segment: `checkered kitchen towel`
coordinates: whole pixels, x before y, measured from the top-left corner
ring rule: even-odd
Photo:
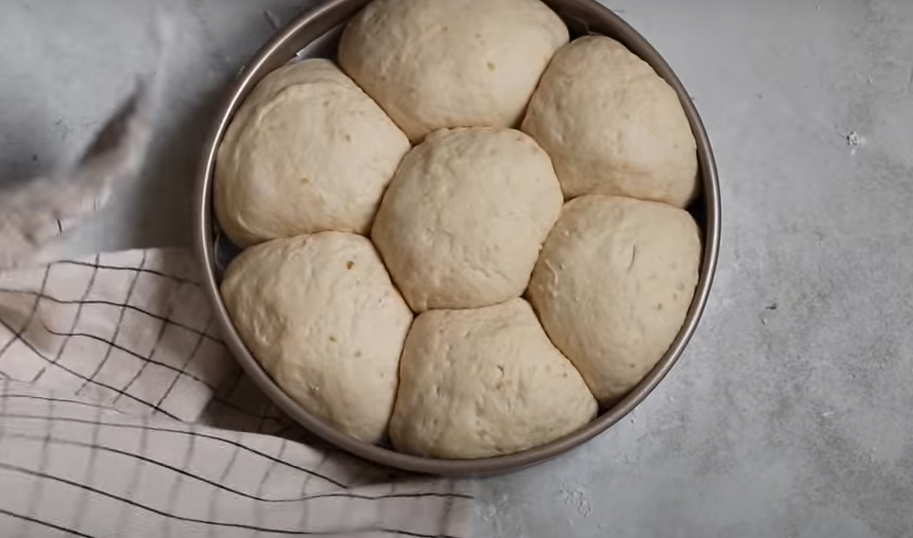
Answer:
[[[401,476],[351,458],[304,437],[244,376],[213,329],[212,314],[198,283],[190,254],[181,250],[148,250],[96,256],[78,261],[59,262],[40,268],[0,274],[0,537],[191,537],[352,536],[469,537],[471,524],[471,483]]]

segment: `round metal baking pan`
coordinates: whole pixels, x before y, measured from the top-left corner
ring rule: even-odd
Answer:
[[[206,141],[196,183],[193,236],[196,250],[203,269],[203,286],[214,308],[215,319],[227,345],[248,375],[282,410],[306,429],[328,442],[359,457],[387,466],[414,472],[452,476],[475,476],[502,473],[519,469],[551,459],[576,447],[608,429],[638,405],[663,379],[680,356],[696,329],[708,299],[716,267],[719,247],[721,214],[718,178],[710,142],[696,108],[678,78],[656,50],[626,22],[594,0],[544,0],[567,23],[573,37],[588,34],[603,34],[618,40],[651,65],[678,93],[697,142],[702,191],[700,197],[689,209],[703,230],[704,253],[696,293],[682,329],[664,356],[654,368],[625,398],[582,429],[545,445],[516,454],[475,460],[452,460],[418,457],[358,441],[342,433],[298,405],[275,383],[246,348],[234,327],[223,303],[218,288],[223,268],[236,252],[220,234],[211,209],[212,178],[218,145],[236,110],[255,85],[269,72],[298,57],[307,56],[333,57],[340,29],[370,0],[331,0],[304,13],[276,34],[254,57],[231,86]]]

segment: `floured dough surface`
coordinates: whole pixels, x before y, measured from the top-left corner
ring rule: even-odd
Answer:
[[[544,444],[580,428],[596,416],[597,404],[580,375],[548,339],[529,304],[520,298],[502,304],[478,309],[429,311],[417,317],[406,342],[400,371],[401,379],[395,410],[390,426],[391,438],[398,449],[412,454],[446,458],[478,458],[513,453]]]
[[[245,250],[228,268],[221,287],[222,295],[235,327],[248,348],[282,389],[309,411],[326,420],[336,428],[362,441],[377,442],[385,437],[397,387],[399,358],[413,315],[393,285],[379,257],[368,239],[349,233],[325,232],[316,234],[275,240]]]
[[[568,29],[553,11],[537,0],[375,0],[354,18],[345,31],[339,47],[339,65],[371,95],[416,144],[429,133],[440,128],[483,126],[514,127],[518,125],[542,73],[557,49],[568,42]]]
[[[661,203],[589,194],[567,204],[544,246],[531,280],[528,294],[550,338],[578,369],[601,404],[607,406],[615,402],[640,381],[662,357],[680,330],[689,309],[697,282],[702,250],[698,228],[690,215],[683,210]]]
[[[373,227],[372,236],[397,285],[412,308],[418,312],[433,308],[468,308],[486,306],[520,296],[526,287],[541,246],[561,210],[562,195],[549,158],[531,138],[519,131],[503,128],[473,128],[437,131],[405,157],[384,197]]]
[[[664,202],[679,207],[686,207],[698,190],[696,142],[677,94],[650,66],[613,39],[601,36],[590,36],[578,39],[558,51],[542,78],[541,83],[531,101],[522,129],[538,141],[552,158],[566,198],[595,193],[630,197]]]
[[[309,59],[277,70],[266,76],[245,101],[235,116],[219,149],[216,165],[214,187],[214,204],[220,224],[235,243],[245,246],[276,238],[329,230],[367,234],[379,202],[402,157],[410,148],[407,138],[378,105],[329,60]]]

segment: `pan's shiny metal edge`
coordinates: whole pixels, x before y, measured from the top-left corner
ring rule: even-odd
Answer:
[[[294,58],[297,53],[322,36],[347,21],[370,0],[331,0],[304,13],[274,36],[241,72],[229,90],[206,141],[196,183],[194,206],[194,243],[203,271],[203,287],[213,306],[216,321],[226,343],[248,375],[282,410],[308,430],[324,440],[359,457],[387,466],[414,472],[450,476],[481,476],[513,471],[543,462],[569,451],[608,429],[632,410],[659,384],[679,358],[695,331],[708,301],[716,268],[720,242],[721,204],[717,170],[709,139],[697,110],[679,79],[660,55],[641,35],[615,14],[594,0],[545,0],[568,24],[573,34],[591,33],[607,35],[621,42],[652,66],[678,93],[696,139],[702,183],[702,196],[691,209],[704,233],[704,253],[696,292],[684,325],[668,351],[650,373],[621,401],[584,428],[546,445],[511,455],[473,460],[449,460],[417,457],[358,441],[343,434],[303,409],[278,387],[248,351],[233,326],[219,294],[215,240],[216,235],[211,204],[212,178],[218,145],[232,117],[239,105],[263,76]]]

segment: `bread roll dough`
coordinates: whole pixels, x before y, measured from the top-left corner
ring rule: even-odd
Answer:
[[[505,303],[480,309],[428,311],[416,319],[407,339],[400,370],[401,380],[390,430],[391,438],[398,449],[417,455],[448,458],[478,458],[513,453],[544,444],[576,430],[594,418],[598,406],[580,375],[548,339],[528,303],[520,298]]]
[[[531,279],[528,294],[550,338],[578,369],[601,405],[611,405],[638,383],[662,357],[680,330],[690,306],[697,281],[701,257],[701,243],[697,226],[688,212],[664,204],[602,195],[587,195],[568,202],[545,244]]]
[[[399,358],[413,315],[391,282],[379,257],[368,239],[354,234],[334,232],[274,240],[245,250],[230,264],[221,287],[222,296],[236,328],[247,347],[285,392],[309,411],[326,420],[336,428],[362,441],[377,442],[384,438],[397,388]]]
[[[329,60],[311,59],[284,67],[267,75],[238,110],[219,148],[215,172],[214,203],[220,224],[234,243],[245,246],[271,239],[327,230],[366,233],[385,189],[403,155],[410,149],[407,138],[375,103]]]
[[[683,208],[697,195],[697,161],[695,140],[677,94],[650,66],[619,43],[607,37],[592,36],[578,39],[558,52],[544,74],[530,105],[521,129],[536,139],[552,158],[566,198],[595,193],[659,201]]]
[[[426,135],[439,128],[482,126],[517,127],[543,71],[557,49],[568,42],[568,29],[551,10],[538,0],[375,0],[354,18],[343,34],[339,49],[339,64],[368,94],[372,96],[416,144]]]
[[[541,245],[561,211],[562,195],[549,158],[530,137],[518,131],[501,128],[473,128],[437,131],[405,156],[384,198],[372,229],[372,238],[380,251],[396,283],[413,310],[420,312],[430,308],[467,308],[491,305],[520,295],[526,287]]]

